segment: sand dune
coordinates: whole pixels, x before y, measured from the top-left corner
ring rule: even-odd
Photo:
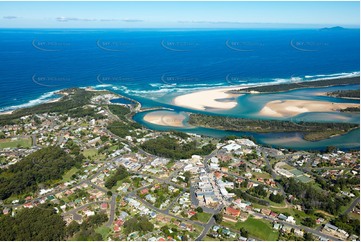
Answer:
[[[260,115],[272,117],[290,117],[295,116],[302,113],[309,112],[332,112],[349,107],[359,107],[361,104],[345,103],[337,103],[320,101],[300,100],[276,100],[267,103],[262,109],[259,113]]]

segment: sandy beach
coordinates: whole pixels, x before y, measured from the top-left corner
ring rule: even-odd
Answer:
[[[0,112],[0,115],[5,115],[12,114],[14,110],[10,111]]]
[[[154,111],[156,112],[151,112],[145,115],[143,119],[147,122],[158,125],[166,126],[179,127],[184,127],[183,122],[185,120],[186,116],[181,114],[177,114],[173,112],[169,111]]]
[[[235,87],[231,87],[225,88],[214,89],[199,91],[179,96],[174,99],[173,102],[174,105],[193,109],[197,110],[216,109],[231,109],[237,106],[237,102],[234,100],[228,100],[230,99],[239,96],[239,94],[235,94],[227,93],[229,91],[236,89]]]
[[[336,103],[320,101],[300,100],[276,100],[267,103],[262,109],[259,114],[263,116],[274,117],[290,117],[295,116],[302,113],[309,112],[333,112],[350,107],[359,107],[359,104],[347,103]]]

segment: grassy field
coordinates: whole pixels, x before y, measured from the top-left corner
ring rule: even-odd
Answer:
[[[222,222],[222,226],[223,225],[227,227],[232,228],[238,231],[243,227],[244,228],[248,231],[250,235],[262,240],[267,241],[276,241],[278,237],[278,232],[272,229],[271,224],[267,222],[262,221],[262,220],[250,217],[244,222],[230,223],[226,222]]]
[[[269,179],[273,177],[268,173],[264,172],[260,173],[255,172],[251,172],[252,176],[253,175],[257,178]]]
[[[86,157],[90,156],[91,157],[98,155],[98,153],[97,149],[93,148],[94,149],[87,149],[83,151],[83,155]]]
[[[32,139],[30,138],[20,138],[16,140],[6,139],[1,139],[0,142],[0,149],[7,148],[15,148],[19,146],[24,148],[28,148],[32,146]]]
[[[203,241],[219,241],[219,239],[208,236],[205,236],[203,239]]]
[[[63,181],[65,182],[69,182],[71,180],[71,176],[77,172],[79,170],[75,167],[72,168],[63,175]]]
[[[103,240],[107,240],[109,233],[110,235],[111,230],[110,228],[103,226],[96,228],[95,231],[100,234],[102,235]]]
[[[202,212],[203,213],[197,213],[197,217],[200,222],[207,223],[211,216],[212,216],[211,214]]]
[[[103,154],[98,154],[98,150],[94,148],[90,148],[92,149],[87,149],[82,152],[83,154],[86,158],[90,157],[91,160],[94,160],[105,159],[105,155]]]

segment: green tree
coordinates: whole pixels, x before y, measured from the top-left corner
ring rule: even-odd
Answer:
[[[203,208],[201,207],[197,207],[196,210],[198,213],[203,213]]]
[[[219,214],[215,214],[214,217],[215,221],[219,224],[223,221],[223,213],[217,213]]]

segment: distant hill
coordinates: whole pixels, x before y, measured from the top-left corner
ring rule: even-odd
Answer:
[[[322,31],[335,31],[346,30],[346,29],[340,26],[335,26],[333,27],[327,27],[319,29]]]

